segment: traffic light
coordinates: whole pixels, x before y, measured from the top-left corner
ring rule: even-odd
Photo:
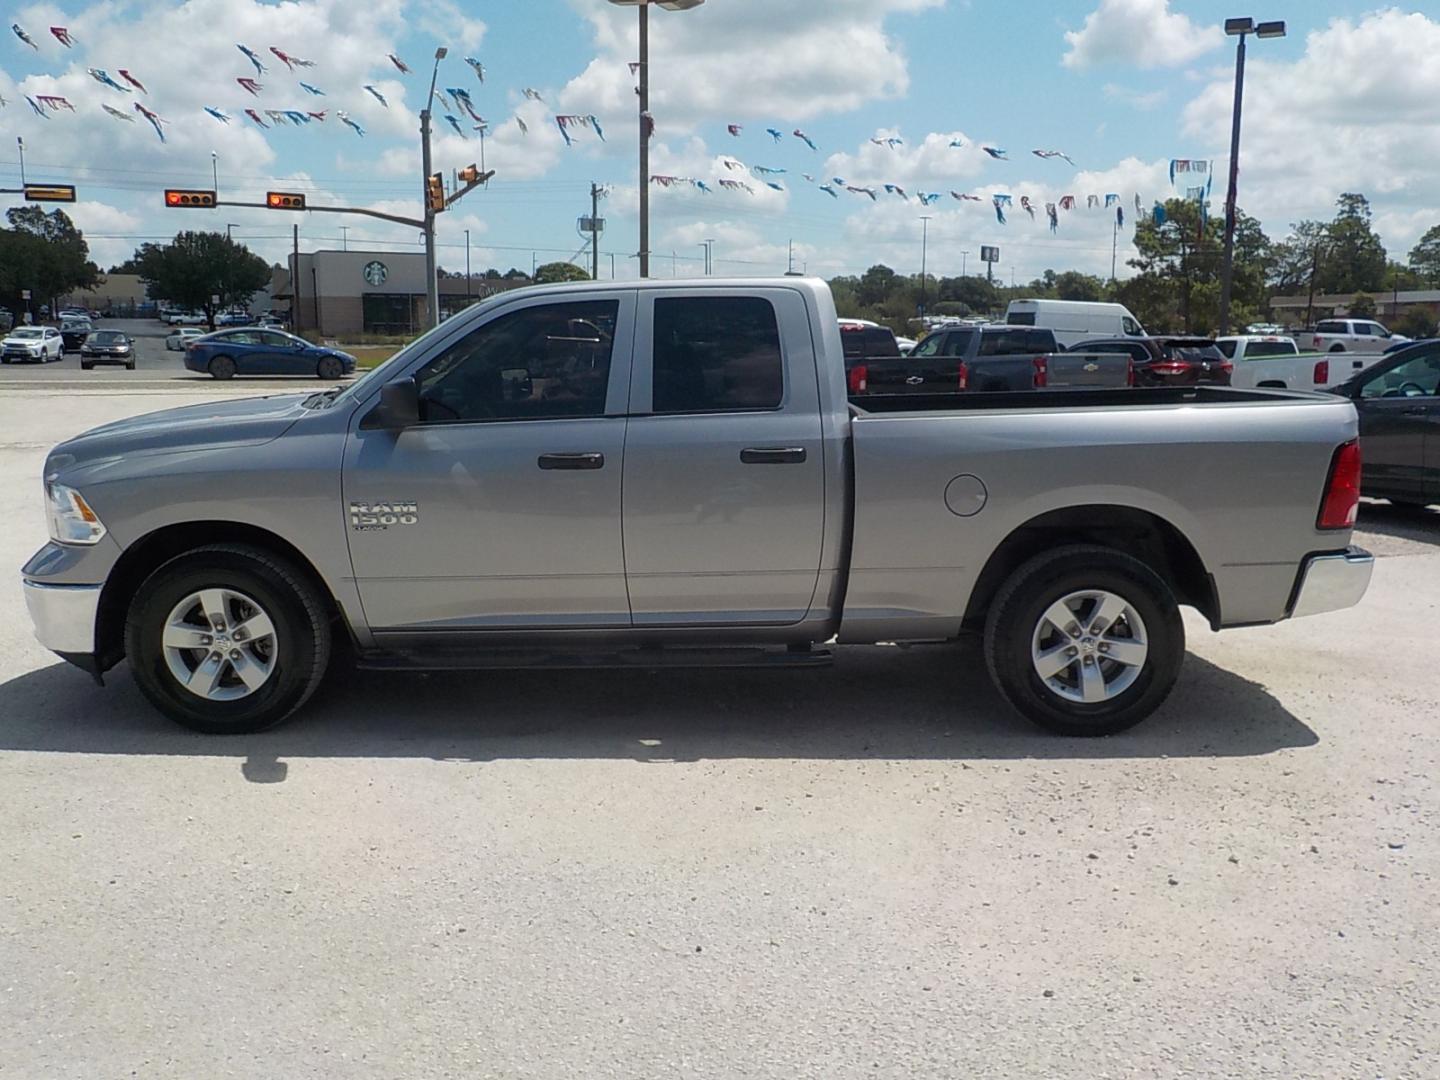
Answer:
[[[69,185],[46,185],[26,184],[23,190],[25,200],[41,202],[63,202],[72,203],[76,201],[76,187]]]
[[[216,207],[217,196],[215,190],[166,189],[164,193],[165,205],[170,208],[201,208],[212,209]]]
[[[432,212],[437,213],[442,211],[447,207],[442,174],[434,173],[427,178],[427,208]]]
[[[474,184],[479,182],[479,171],[476,165],[473,163],[468,166],[460,170],[458,175],[461,182],[467,184]]]
[[[305,194],[280,192],[267,192],[266,204],[269,209],[306,210],[306,199]]]

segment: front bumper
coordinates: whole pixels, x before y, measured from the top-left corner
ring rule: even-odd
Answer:
[[[92,654],[95,650],[95,632],[102,585],[50,585],[24,580],[23,587],[27,608],[34,625],[36,638],[48,649],[61,654]]]
[[[1358,604],[1368,589],[1374,566],[1374,555],[1353,545],[1346,552],[1309,556],[1302,566],[1295,590],[1290,612],[1290,617],[1300,617],[1348,608]]]

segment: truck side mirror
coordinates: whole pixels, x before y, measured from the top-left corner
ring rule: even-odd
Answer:
[[[417,425],[420,420],[419,388],[414,376],[405,376],[386,383],[381,390],[379,402],[361,422],[361,429],[375,429],[398,430]]]

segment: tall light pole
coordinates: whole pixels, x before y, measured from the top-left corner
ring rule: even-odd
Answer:
[[[471,259],[470,236],[470,229],[465,229],[466,247],[466,289],[467,307],[471,293]]]
[[[922,260],[921,279],[920,312],[923,316],[926,307],[927,291],[926,281],[927,271],[928,239],[928,223],[932,216],[921,216],[922,226]]]
[[[639,270],[641,279],[649,276],[650,241],[649,202],[649,140],[654,127],[649,108],[649,73],[648,8],[654,3],[670,11],[685,11],[701,6],[705,0],[609,0],[614,5],[638,7],[639,17],[639,58],[637,68],[639,105]]]
[[[342,251],[348,251],[348,226],[338,226],[342,234]]]
[[[232,229],[238,226],[233,223],[227,223],[226,227],[227,231],[227,240],[233,239]]]
[[[421,115],[422,159],[422,191],[426,276],[427,318],[430,327],[434,328],[439,322],[439,303],[437,273],[435,228],[436,211],[431,202],[429,187],[432,166],[431,147],[431,104],[433,100],[439,64],[447,55],[447,49],[442,46],[435,51],[431,83]]]
[[[1256,22],[1253,18],[1229,18],[1224,23],[1225,34],[1238,37],[1227,194],[1225,208],[1224,239],[1219,323],[1220,335],[1229,334],[1233,271],[1233,260],[1238,172],[1238,164],[1246,42],[1247,35],[1253,33],[1259,38],[1277,38],[1286,36],[1285,21]]]

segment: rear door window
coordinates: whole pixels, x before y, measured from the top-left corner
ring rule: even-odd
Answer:
[[[776,409],[782,404],[784,387],[783,363],[777,317],[772,302],[760,297],[680,297],[657,299],[654,304],[652,412],[659,414],[749,411]]]
[[[1006,321],[1007,325],[1020,326],[1034,326],[1036,323],[1036,312],[1030,311],[1013,311],[1007,313]]]
[[[1325,334],[1346,334],[1348,331],[1347,326],[1344,322],[1338,321],[1320,321],[1316,327],[1316,333]]]
[[[1041,330],[1016,329],[993,332],[982,332],[980,341],[979,356],[1018,355],[1024,354],[1035,355],[1054,351],[1054,338],[1052,332]]]

